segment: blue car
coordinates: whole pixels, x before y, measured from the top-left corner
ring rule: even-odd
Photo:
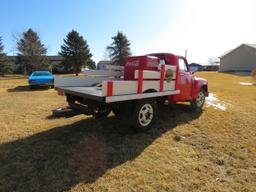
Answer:
[[[29,77],[28,80],[30,88],[31,89],[33,89],[38,86],[47,86],[53,88],[54,86],[54,77],[52,73],[48,71],[37,71],[33,72]]]

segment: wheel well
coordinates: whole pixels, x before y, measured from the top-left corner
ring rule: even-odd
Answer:
[[[154,89],[153,89],[149,89],[143,92],[144,93],[153,93],[158,91]]]
[[[208,92],[208,86],[206,85],[204,85],[200,88],[202,89],[206,92]]]
[[[158,97],[155,99],[157,103],[164,103],[168,98],[168,96],[161,96],[163,97]],[[143,92],[144,93],[154,93],[158,91],[154,89],[153,89],[149,89]],[[153,99],[152,97],[151,99]]]

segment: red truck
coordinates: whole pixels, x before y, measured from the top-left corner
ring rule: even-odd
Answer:
[[[114,114],[124,116],[128,123],[138,131],[146,131],[150,129],[156,120],[156,108],[158,103],[165,102],[173,103],[182,102],[190,102],[192,109],[200,110],[204,106],[205,99],[208,95],[208,82],[204,79],[195,77],[189,70],[188,64],[186,58],[169,53],[158,53],[141,56],[132,56],[127,58],[124,67],[118,66],[107,66],[105,70],[88,70],[84,71],[85,76],[81,77],[59,77],[55,79],[55,87],[59,95],[65,95],[70,109],[75,110],[87,115],[92,115],[96,118],[105,117],[112,111]]]

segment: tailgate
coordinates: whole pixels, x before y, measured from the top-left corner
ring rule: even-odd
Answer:
[[[85,98],[86,98],[99,101],[104,101],[106,97],[102,96],[102,91],[100,87],[60,87],[56,89],[58,89],[62,90],[67,94],[78,96]]]

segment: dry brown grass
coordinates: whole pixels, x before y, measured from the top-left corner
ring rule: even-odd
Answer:
[[[55,119],[51,118],[51,110],[65,104],[65,98],[57,96],[55,90],[39,90],[29,91],[25,79],[12,79],[0,80],[0,191],[153,191],[256,191],[256,86],[241,86],[238,82],[248,82],[252,78],[218,73],[198,73],[197,75],[208,79],[211,93],[212,91],[222,100],[229,104],[227,111],[221,111],[210,107],[204,109],[202,113],[191,112],[187,105],[167,106],[161,106],[158,121],[154,130],[146,133],[135,134],[120,120],[113,115],[103,120],[97,120],[81,115],[75,117]]]

